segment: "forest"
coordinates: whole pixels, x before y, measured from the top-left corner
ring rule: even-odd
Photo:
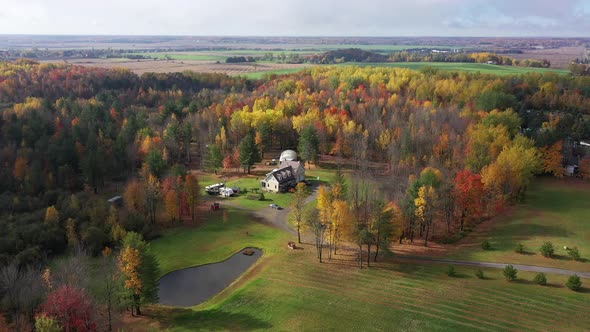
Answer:
[[[505,76],[440,71],[430,68],[417,72],[408,69],[340,66],[315,67],[294,75],[274,76],[258,81],[218,74],[177,73],[136,75],[126,70],[37,63],[30,60],[0,63],[0,265],[2,269],[2,309],[9,320],[23,324],[33,321],[33,313],[39,305],[47,315],[34,322],[47,325],[66,297],[77,300],[81,309],[77,321],[60,320],[60,324],[77,324],[87,330],[97,329],[88,318],[89,298],[83,289],[71,289],[63,280],[72,273],[73,262],[65,261],[52,271],[41,268],[63,254],[84,251],[91,256],[104,258],[106,274],[117,267],[125,273],[126,304],[140,314],[140,305],[154,301],[153,285],[158,269],[145,241],[158,236],[157,210],[165,208],[168,222],[178,222],[184,215],[194,219],[200,191],[199,180],[190,170],[249,169],[268,150],[294,148],[308,165],[319,164],[323,155],[339,158],[342,168],[356,175],[351,183],[322,189],[318,216],[306,215],[320,224],[340,218],[353,220],[354,228],[346,237],[369,252],[397,239],[450,242],[459,238],[480,221],[502,212],[507,206],[523,199],[534,176],[540,174],[563,177],[565,164],[579,164],[579,176],[590,179],[590,153],[572,143],[590,138],[590,77],[546,73]],[[109,204],[102,193],[115,186],[124,198],[123,209]],[[382,229],[382,220],[396,218],[397,231]],[[338,236],[335,225],[327,236],[334,251]],[[109,307],[115,285],[106,284],[104,289]],[[10,284],[21,293],[7,292]],[[339,215],[326,215],[331,210],[338,211]]]

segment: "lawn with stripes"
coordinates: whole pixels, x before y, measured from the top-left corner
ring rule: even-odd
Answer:
[[[590,203],[588,199],[590,195],[590,183],[584,183],[577,179],[564,179],[560,180],[543,178],[536,180],[529,189],[524,202],[512,208],[504,214],[490,221],[463,241],[457,246],[458,250],[451,253],[450,258],[494,262],[523,264],[554,267],[579,271],[590,271]],[[540,247],[547,241],[552,242],[555,248],[555,258],[545,258],[540,253]],[[582,258],[580,262],[569,258],[568,253],[564,246],[578,248]],[[514,249],[518,243],[522,244],[525,250],[525,254],[517,254]],[[491,250],[482,250],[481,243],[486,240],[491,243]]]
[[[264,257],[240,279],[228,289],[202,305],[186,309],[157,306],[146,309],[148,314],[159,322],[159,328],[175,331],[214,330],[328,330],[465,331],[584,331],[590,329],[590,318],[585,314],[590,305],[590,295],[587,288],[577,294],[564,287],[566,277],[548,275],[550,285],[545,287],[530,283],[534,273],[519,272],[517,282],[505,282],[500,270],[484,269],[486,279],[480,280],[474,276],[475,268],[457,266],[458,277],[450,277],[445,274],[446,265],[424,265],[409,263],[400,264],[392,258],[361,270],[355,266],[355,251],[342,251],[326,264],[317,262],[314,246],[305,245],[303,250],[288,250],[285,242],[290,236],[252,220],[240,212],[228,211],[228,218],[221,220],[217,217],[198,228],[189,228],[171,232],[152,242],[152,247],[167,271],[222,259],[247,245],[260,246],[266,251]],[[253,236],[244,237],[246,229]]]

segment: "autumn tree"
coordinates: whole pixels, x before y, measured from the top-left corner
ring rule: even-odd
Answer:
[[[307,189],[305,184],[300,182],[296,186],[290,206],[291,209],[290,214],[297,227],[298,243],[301,243],[301,229],[303,217],[304,210],[306,203],[306,199],[308,195]]]
[[[373,202],[373,211],[372,232],[375,238],[375,244],[376,248],[374,256],[374,260],[376,263],[380,248],[384,248],[387,250],[389,244],[392,238],[396,236],[397,232],[401,230],[400,224],[401,212],[397,206],[393,202],[386,203],[380,199]]]
[[[468,170],[462,170],[457,173],[454,182],[455,184],[453,194],[455,198],[456,205],[460,213],[460,231],[464,229],[465,218],[479,218],[482,214],[484,210],[483,207],[483,203],[485,196],[485,192],[480,174],[475,174]]]
[[[435,205],[438,199],[438,195],[433,187],[428,185],[420,187],[418,194],[418,196],[415,200],[415,204],[416,208],[415,213],[418,218],[421,222],[426,232],[424,239],[424,246],[428,246],[428,240],[431,226],[435,217]]]
[[[59,214],[57,209],[53,206],[54,205],[50,206],[46,209],[45,218],[45,223],[51,225],[56,225],[59,221]]]
[[[544,147],[541,151],[543,162],[543,168],[544,172],[549,173],[558,178],[562,178],[564,173],[563,162],[563,157],[562,153],[563,149],[563,141],[559,141],[552,145]]]
[[[84,289],[69,285],[63,285],[52,292],[48,294],[46,301],[41,306],[41,311],[49,317],[55,318],[59,324],[66,331],[96,331],[97,327],[94,319],[95,310],[94,305],[89,295]]]
[[[159,267],[158,263],[154,256],[150,251],[149,245],[143,239],[141,235],[133,232],[129,232],[123,242],[123,247],[119,256],[118,261],[119,267],[121,271],[127,298],[131,307],[132,315],[134,308],[137,315],[141,315],[141,305],[158,302],[158,289]]]
[[[251,134],[247,134],[243,139],[239,147],[239,160],[240,164],[244,171],[250,174],[250,169],[255,163],[260,161],[260,153],[257,145],[255,144],[254,139]]]
[[[184,187],[184,193],[186,197],[188,206],[190,213],[191,217],[191,221],[194,222],[196,218],[196,209],[199,198],[200,188],[199,183],[196,177],[191,174],[187,174],[185,178]]]
[[[580,159],[579,165],[579,169],[580,175],[583,179],[588,180],[590,180],[590,156],[583,157],[585,158]]]
[[[332,250],[334,241],[334,230],[332,222],[331,224],[333,208],[332,203],[332,197],[329,188],[323,185],[318,188],[317,201],[317,208],[319,215],[320,223],[324,225],[326,229],[328,242],[329,253],[328,257],[331,259]]]
[[[164,199],[164,201],[166,213],[170,221],[172,222],[176,221],[176,219],[179,213],[180,208],[179,204],[178,195],[174,190],[170,190],[165,194]]]

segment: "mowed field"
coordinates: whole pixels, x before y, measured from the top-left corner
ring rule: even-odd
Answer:
[[[511,209],[506,213],[485,223],[469,237],[458,243],[458,248],[451,253],[451,257],[461,259],[495,262],[505,262],[554,267],[582,271],[590,271],[590,204],[588,200],[590,196],[590,183],[585,183],[575,179],[565,179],[561,180],[551,179],[539,179],[534,182],[527,193],[525,202]],[[539,251],[541,245],[548,240],[556,247],[555,258],[544,258]],[[579,261],[571,260],[563,246],[578,247],[583,260]],[[518,243],[524,244],[526,254],[518,254],[514,250]],[[481,244],[485,239],[492,244],[492,250],[481,250]]]
[[[72,64],[92,67],[115,68],[126,68],[139,75],[149,72],[162,73],[192,71],[206,73],[224,73],[233,76],[238,76],[242,75],[247,77],[251,74],[251,78],[257,79],[262,77],[266,74],[286,74],[296,72],[313,65],[307,64],[260,63],[244,63],[236,64],[216,63],[215,61],[187,60],[139,60],[117,59],[79,59],[75,60],[68,60],[68,63]],[[57,62],[55,61],[46,61],[49,62]]]
[[[590,316],[585,314],[590,306],[590,289],[586,283],[581,292],[572,292],[564,286],[567,276],[547,275],[549,286],[539,286],[530,282],[535,274],[518,271],[518,281],[505,282],[500,269],[483,269],[486,279],[479,279],[474,276],[476,268],[457,266],[458,276],[450,277],[445,274],[447,264],[401,263],[390,257],[361,270],[356,266],[355,251],[342,250],[332,260],[321,264],[317,261],[314,247],[308,244],[301,250],[289,250],[286,244],[293,236],[253,218],[244,211],[227,208],[218,212],[213,212],[201,227],[171,230],[150,244],[162,266],[162,274],[177,269],[225,259],[246,246],[262,247],[264,251],[263,258],[230,287],[208,302],[193,308],[175,308],[160,306],[151,306],[145,310],[147,319],[127,320],[126,329],[139,331],[152,330],[184,331],[207,330],[264,330],[283,331],[292,330],[375,331],[380,330],[419,331],[587,331],[590,327]],[[529,209],[537,208],[558,213],[576,206],[564,203],[569,199],[554,200],[558,196],[569,193],[569,198],[588,192],[541,181],[533,188],[525,207],[515,207],[515,212],[521,208],[526,214]],[[553,224],[565,224],[565,228],[577,234],[574,238],[587,239],[586,226],[576,227],[580,221],[576,215],[584,215],[583,210],[566,214]],[[507,215],[490,234],[502,234],[523,237],[526,230],[518,231]],[[547,227],[546,233],[556,237],[560,234]],[[531,224],[542,225],[547,222],[530,219]]]

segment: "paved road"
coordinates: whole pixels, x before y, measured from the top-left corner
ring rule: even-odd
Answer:
[[[399,255],[395,257],[399,259],[418,261],[438,263],[443,263],[461,265],[484,267],[502,269],[510,263],[498,263],[474,261],[455,260],[449,259],[406,255]],[[577,274],[580,277],[590,279],[590,272],[573,271],[564,269],[518,264],[511,264],[518,270],[534,272],[540,272],[552,274],[569,275]]]
[[[255,211],[254,215],[261,218],[267,222],[292,234],[296,235],[297,233],[296,228],[290,225],[288,219],[290,208],[284,207],[280,210],[276,210],[269,207],[267,208]],[[312,193],[306,198],[305,203],[306,205],[310,203],[317,198],[318,188],[320,186],[314,183],[312,189]]]

